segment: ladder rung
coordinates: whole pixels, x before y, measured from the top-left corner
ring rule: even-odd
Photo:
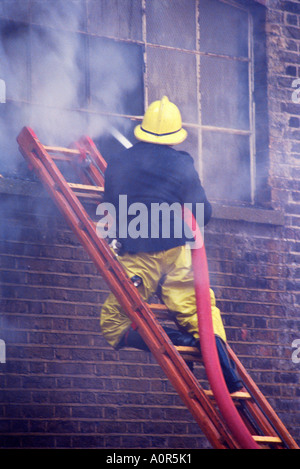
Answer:
[[[73,183],[68,183],[69,187],[73,189],[86,191],[97,192],[103,192],[104,190],[104,188],[99,186],[88,185]]]
[[[149,306],[152,311],[158,319],[170,319],[170,315],[168,310],[165,305],[152,303],[153,304],[149,304]]]
[[[80,153],[80,151],[76,149],[65,148],[63,147],[48,146],[44,145],[44,149],[49,152],[52,153],[61,153],[65,155],[79,155]]]
[[[51,156],[52,160],[61,161],[67,162],[70,163],[72,162],[72,158],[70,156],[66,155],[53,155]]]
[[[279,437],[273,436],[258,436],[254,435],[253,438],[256,442],[261,443],[282,443],[282,441]]]
[[[163,304],[157,303],[159,304],[154,303],[150,303],[152,304],[149,304],[149,307],[154,310],[157,311],[161,311],[168,312],[168,311],[167,307]]]
[[[188,353],[189,355],[193,355],[200,356],[200,352],[198,348],[194,347],[186,346],[177,346],[175,347],[179,353]]]
[[[175,346],[176,349],[180,354],[185,361],[203,362],[199,349],[195,347],[181,346]]]
[[[95,197],[95,195],[99,196],[103,194],[104,190],[104,188],[99,186],[87,185],[82,184],[68,183],[69,187],[76,192],[78,196],[83,197]]]
[[[98,199],[102,199],[102,195],[104,190],[105,189],[99,186],[98,186],[79,184],[72,183],[68,183],[69,186],[73,191],[76,196],[80,198],[87,198],[95,200],[95,198]]]
[[[239,391],[232,393],[231,396],[234,399],[251,399],[251,395],[247,392],[243,391]],[[213,392],[210,390],[205,390],[205,394],[209,397],[214,397]]]

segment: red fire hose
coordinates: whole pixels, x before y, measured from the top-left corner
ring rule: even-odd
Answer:
[[[207,260],[202,236],[198,224],[190,211],[184,206],[184,219],[192,232],[196,243],[193,247],[192,252],[192,262],[194,273],[195,289],[201,352],[207,376],[209,382],[215,399],[220,411],[230,430],[242,449],[260,449],[243,421],[232,400],[225,381],[220,364],[218,355],[213,327],[211,311],[210,289]]]
[[[213,393],[219,408],[229,428],[239,444],[244,449],[260,449],[242,420],[233,402],[226,385],[221,368],[215,341],[212,321],[208,270],[206,254],[201,233],[198,225],[190,210],[184,206],[183,211],[183,216],[186,223],[192,232],[195,233],[195,241],[198,245],[192,251],[192,261],[194,273],[195,289],[198,319],[198,323],[201,351],[207,376]]]

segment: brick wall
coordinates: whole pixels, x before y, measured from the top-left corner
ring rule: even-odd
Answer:
[[[0,338],[6,342],[6,363],[0,363],[1,396],[0,401],[0,447],[97,448],[156,447],[160,448],[181,447],[196,448],[207,445],[206,440],[150,354],[134,350],[117,352],[107,345],[99,332],[99,318],[100,306],[107,294],[106,286],[92,264],[47,197],[28,197],[28,193],[41,192],[38,184],[22,182],[22,196],[1,193],[1,303]],[[10,180],[9,192],[20,191],[20,184]],[[199,377],[203,376],[203,371],[198,369]]]
[[[107,293],[107,288],[46,195],[40,196],[40,187],[33,182],[1,181],[1,295],[0,339],[6,342],[6,363],[0,363],[0,417],[1,447],[25,447],[120,448],[133,447],[180,448],[206,448],[208,444],[151,356],[139,351],[113,351],[100,336],[98,319],[100,306]],[[213,219],[206,230],[205,239],[212,284],[222,311],[229,341],[243,363],[296,440],[300,442],[299,364],[292,361],[292,340],[300,339],[299,314],[300,290],[299,255],[300,179],[299,163],[300,153],[300,104],[292,102],[292,81],[300,76],[299,59],[300,35],[300,5],[298,1],[268,0],[267,7],[268,104],[269,114],[269,183],[272,195],[271,210],[215,206]],[[203,369],[197,368],[198,377],[204,382]]]
[[[1,202],[1,297],[1,338],[6,342],[6,363],[0,364],[1,396],[0,415],[1,447],[145,448],[208,448],[206,440],[150,354],[133,350],[116,352],[105,343],[99,331],[99,308],[107,294],[106,286],[47,196],[38,197],[27,195],[40,192],[40,186],[33,183],[16,184],[10,181],[10,185],[2,187]],[[284,262],[287,248],[282,240],[286,228],[265,223],[255,224],[240,220],[224,220],[214,217],[205,238],[211,274],[211,280],[221,307],[230,343],[244,364],[294,436],[298,435],[297,393],[299,393],[299,371],[291,361],[291,339],[297,336],[297,317],[291,306],[292,298],[284,305],[290,293],[286,291],[287,267]],[[206,387],[205,375],[202,367],[196,367],[196,374]],[[16,196],[11,192],[22,192]]]

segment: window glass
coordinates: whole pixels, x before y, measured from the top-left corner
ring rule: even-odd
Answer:
[[[109,36],[119,38],[127,39],[142,40],[142,0],[88,0],[88,29],[91,33],[103,36]]]
[[[3,17],[12,19],[16,21],[20,20],[21,21],[29,21],[29,5],[32,0],[1,0],[0,5],[0,16]]]
[[[85,31],[86,29],[85,0],[31,0],[30,9],[32,23],[59,29],[77,31]]]
[[[183,51],[158,48],[149,46],[147,50],[147,60],[148,76],[151,77],[151,85],[149,88],[149,103],[165,95],[179,107],[181,112],[183,121],[190,123],[198,123],[197,86],[197,67],[196,58],[194,54],[187,53]]]
[[[195,0],[148,0],[146,3],[147,29],[147,41],[153,44],[158,44],[180,48],[191,49],[196,49],[196,28],[195,23],[196,19]]]
[[[251,202],[250,175],[250,155],[249,140],[248,136],[232,134],[223,132],[204,131],[202,137],[203,147],[202,145],[204,167],[203,178],[206,191],[209,198],[227,201],[242,200],[240,201]]]
[[[235,56],[248,57],[248,13],[240,9],[217,0],[201,0],[199,4],[200,41],[200,51]]]
[[[228,128],[245,130],[249,129],[249,93],[248,62],[243,62],[217,57],[212,57],[202,56],[200,63],[200,83],[202,111],[202,124]]]

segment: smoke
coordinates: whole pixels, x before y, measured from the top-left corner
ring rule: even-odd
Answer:
[[[59,1],[35,0],[31,5],[32,24],[27,23],[25,11],[23,23],[14,22],[0,18],[0,79],[4,81],[7,89],[6,103],[0,104],[0,172],[18,172],[20,157],[16,141],[16,137],[24,125],[31,126],[39,138],[45,144],[66,146],[86,133],[95,139],[110,132],[111,118],[106,117],[109,113],[122,114],[129,109],[143,111],[137,103],[142,94],[135,96],[135,89],[141,86],[140,73],[136,65],[139,59],[136,48],[109,40],[85,34],[86,26],[86,3],[78,0]],[[16,2],[6,2],[6,18],[14,18],[16,13]],[[123,118],[121,132],[126,133],[128,129]],[[19,12],[18,20],[22,19]],[[114,124],[119,125],[117,119]]]
[[[44,30],[37,28],[32,30],[32,74],[31,78],[32,92],[31,98],[33,103],[31,110],[31,125],[42,140],[50,144],[62,144],[76,136],[82,127],[84,131],[85,116],[74,110],[80,108],[80,98],[84,93],[82,74],[80,66],[79,52],[80,46],[78,35],[73,33],[59,32],[52,30]]]

